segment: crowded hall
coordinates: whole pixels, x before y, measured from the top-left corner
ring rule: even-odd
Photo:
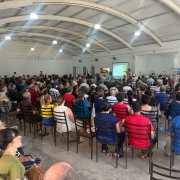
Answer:
[[[180,179],[180,45],[180,0],[31,0],[0,0],[0,36],[1,40],[0,49],[0,180],[150,180],[157,179],[161,180]]]

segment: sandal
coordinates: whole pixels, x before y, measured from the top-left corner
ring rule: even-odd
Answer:
[[[123,156],[119,153],[117,154],[118,153],[114,153],[114,156],[117,157],[117,155],[119,159],[120,158]]]
[[[112,159],[113,157],[112,153],[107,153],[107,156]]]

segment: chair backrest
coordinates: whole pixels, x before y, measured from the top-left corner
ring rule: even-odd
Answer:
[[[68,126],[66,115],[65,111],[63,112],[61,112],[53,111],[53,116],[56,123],[57,124],[62,124],[66,125],[67,131],[68,132],[69,131]]]
[[[6,113],[10,112],[8,104],[8,102],[4,101],[2,103],[5,113]]]
[[[173,150],[175,146],[179,146],[180,148],[180,128],[178,128],[174,126],[172,126],[171,139],[171,143],[172,141],[171,146]],[[179,151],[178,153],[180,153]]]
[[[34,120],[33,117],[33,111],[32,106],[25,106],[20,103],[21,110],[24,122],[25,121],[33,121]]]
[[[2,174],[0,174],[0,180],[7,180],[6,176]]]
[[[141,115],[143,115],[145,117],[149,118],[151,121],[155,129],[157,129],[159,119],[158,110],[159,109],[156,110],[152,111],[154,110],[150,111],[141,110]]]
[[[118,108],[120,107],[113,106],[113,111],[118,119],[124,119],[129,115],[127,106],[126,108]]]
[[[158,98],[160,105],[160,109],[161,111],[165,111],[166,109],[166,104],[168,103],[169,99],[169,97],[164,97],[162,95],[162,97],[158,95],[161,94],[160,92],[156,97],[157,100]]]
[[[125,127],[126,137],[127,137],[129,141],[129,145],[135,146],[131,143],[132,140],[136,142],[140,142],[138,143],[144,146],[144,148],[150,146],[151,144],[151,124],[144,125],[140,124],[136,124],[125,122]]]
[[[96,137],[98,140],[98,136],[107,136],[111,138],[113,138],[117,140],[118,138],[117,139],[116,123],[115,121],[106,121],[101,119],[97,119],[97,117],[95,117],[95,125],[96,133]]]
[[[175,180],[176,178],[176,180],[180,180],[180,170],[175,170],[171,169],[155,164],[152,162],[151,161],[151,166],[150,171],[151,169],[150,174],[150,180],[162,180],[166,178]],[[172,172],[177,174],[177,176],[168,175],[171,174],[168,172]],[[154,176],[155,174],[158,175],[158,178],[155,178]],[[154,168],[155,166],[157,169],[156,171]],[[166,172],[168,173],[165,173]],[[160,178],[162,179],[159,179]]]

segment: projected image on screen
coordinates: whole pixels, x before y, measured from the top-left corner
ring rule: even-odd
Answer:
[[[113,63],[113,77],[116,79],[122,78],[125,74],[126,77],[126,73],[128,69],[128,63]]]

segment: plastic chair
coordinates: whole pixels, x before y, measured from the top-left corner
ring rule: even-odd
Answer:
[[[158,110],[154,111],[149,111],[141,110],[141,115],[143,115],[145,117],[149,118],[151,121],[153,125],[156,132],[157,140],[159,136],[159,119]],[[158,140],[157,142],[157,150],[158,148]]]
[[[152,162],[151,161],[151,166],[150,170],[151,168],[150,175],[150,180],[163,180],[165,178],[176,180],[174,179],[179,180],[180,180],[180,171],[178,170],[172,170],[168,168],[155,164]],[[166,171],[168,173],[172,171],[173,172],[178,174],[178,176],[174,176],[168,175],[164,172]],[[157,177],[161,176],[161,179],[157,178],[154,177],[155,173],[156,174],[159,176]],[[158,169],[158,170],[155,170],[154,167],[157,167]],[[162,172],[159,171],[159,169],[163,170]]]
[[[147,150],[147,151],[149,150],[150,157],[149,160],[149,167],[150,169],[150,165],[152,156],[152,152],[150,148],[151,146],[151,125],[139,125],[125,122],[126,141],[127,146],[126,147],[126,163],[125,167],[127,170],[127,149],[128,147],[132,149],[132,159],[134,156],[134,149]],[[128,142],[131,142],[128,140],[133,139],[136,141],[147,141],[149,145],[150,146],[142,148],[140,147],[136,147],[132,145]]]

